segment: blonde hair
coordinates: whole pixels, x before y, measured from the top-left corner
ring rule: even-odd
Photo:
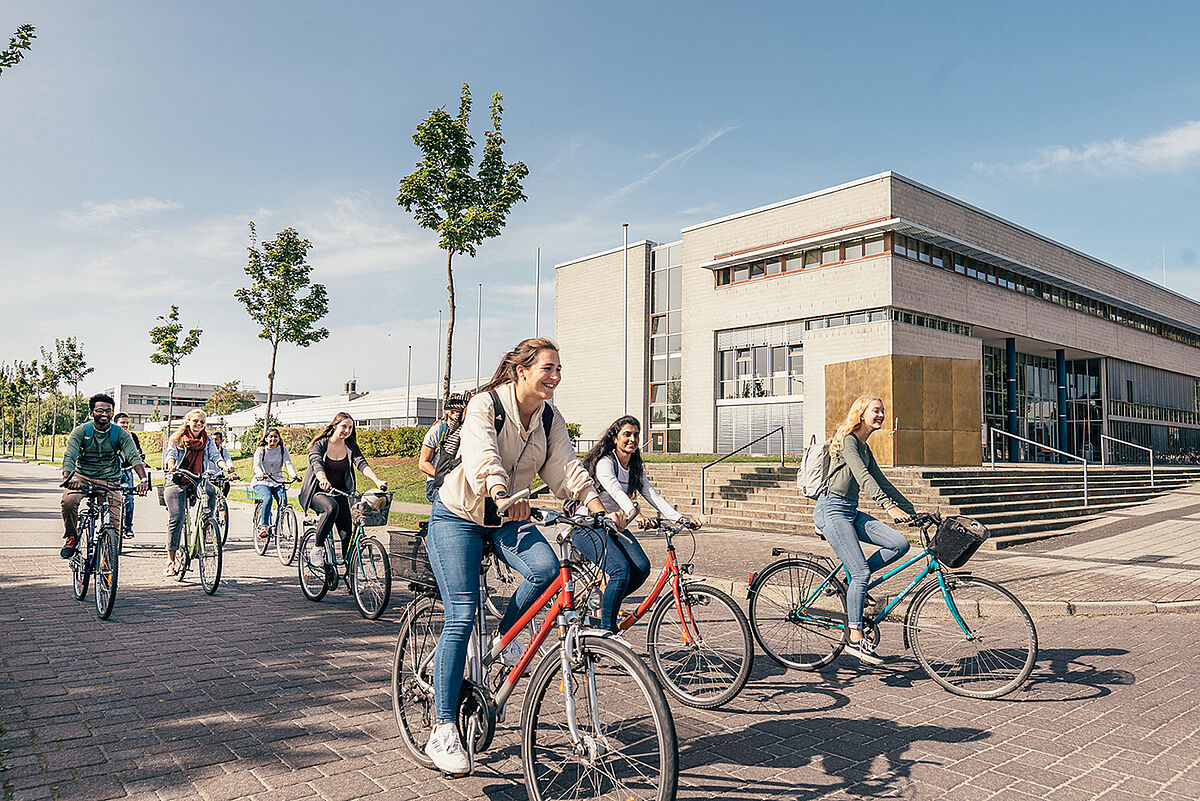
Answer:
[[[831,457],[835,456],[842,450],[845,437],[862,423],[864,414],[869,405],[875,401],[884,402],[881,397],[873,395],[861,395],[853,401],[843,421],[836,430],[831,440],[829,452]]]
[[[178,442],[188,429],[190,419],[197,414],[206,417],[205,412],[200,408],[193,408],[185,415],[179,427],[169,439],[169,444],[173,447],[177,446]]]

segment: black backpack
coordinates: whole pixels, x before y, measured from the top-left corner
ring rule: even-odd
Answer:
[[[446,434],[433,458],[434,469],[433,486],[440,489],[446,476],[461,464],[461,459],[458,454],[461,420],[459,426]],[[490,394],[493,402],[494,418],[493,422],[496,433],[500,433],[506,420],[507,414],[496,391],[492,390]],[[548,403],[543,407],[542,424],[546,439],[548,452],[550,432],[553,421],[553,407]]]

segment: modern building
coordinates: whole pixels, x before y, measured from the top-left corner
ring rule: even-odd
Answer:
[[[360,428],[377,430],[410,426],[428,426],[440,417],[440,383],[411,386],[411,395],[407,387],[392,388],[359,392],[356,381],[348,381],[342,393],[273,402],[270,415],[279,420],[282,425],[300,427],[319,427],[327,425],[338,412],[345,411],[353,417]],[[242,433],[256,424],[265,415],[265,404],[222,417],[216,422],[225,427],[234,441],[239,441]],[[475,389],[475,380],[452,381],[451,392],[461,392]]]
[[[103,391],[116,401],[116,411],[127,413],[133,425],[140,425],[150,421],[157,407],[159,419],[165,418],[168,413],[171,392],[169,386],[119,384]],[[174,414],[178,415],[189,409],[202,406],[221,385],[213,384],[176,382],[174,386]],[[276,401],[311,397],[307,395],[276,392],[274,396]],[[243,391],[252,392],[256,401],[265,402],[268,393],[248,387],[241,387]]]
[[[568,420],[581,424],[583,440],[596,438],[610,422],[625,411],[643,418],[650,450],[724,454],[781,427],[753,450],[799,453],[811,436],[827,438],[859,393],[883,396],[891,424],[872,438],[872,449],[883,464],[978,465],[991,437],[1001,458],[1052,462],[1067,458],[1014,436],[1098,462],[1103,442],[1116,462],[1144,453],[1107,437],[1153,448],[1158,456],[1200,454],[1200,303],[898,174],[889,172],[685,228],[675,243],[642,242],[556,265],[556,332],[567,377],[555,397]]]

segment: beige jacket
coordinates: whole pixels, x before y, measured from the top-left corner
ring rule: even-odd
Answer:
[[[485,501],[495,487],[504,486],[510,494],[530,487],[535,475],[539,475],[560,500],[573,499],[585,504],[598,497],[593,482],[575,453],[562,414],[555,408],[548,443],[543,429],[541,405],[535,412],[527,430],[523,425],[518,411],[514,384],[508,383],[495,389],[507,414],[502,430],[497,433],[494,424],[493,402],[490,393],[478,393],[467,404],[460,430],[459,456],[462,463],[447,475],[439,491],[439,499],[453,514],[483,525]]]

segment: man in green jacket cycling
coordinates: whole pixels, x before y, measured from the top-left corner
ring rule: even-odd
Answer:
[[[143,496],[149,488],[149,480],[143,460],[128,431],[111,423],[116,402],[107,394],[96,394],[89,399],[90,421],[74,428],[68,437],[62,464],[62,475],[67,484],[64,490],[61,503],[65,542],[59,555],[66,560],[74,556],[78,546],[77,525],[78,509],[83,497],[80,487],[84,482],[108,487],[107,496],[111,526],[120,534],[123,517],[123,498],[120,488],[122,458],[132,465],[140,480],[135,489]]]

